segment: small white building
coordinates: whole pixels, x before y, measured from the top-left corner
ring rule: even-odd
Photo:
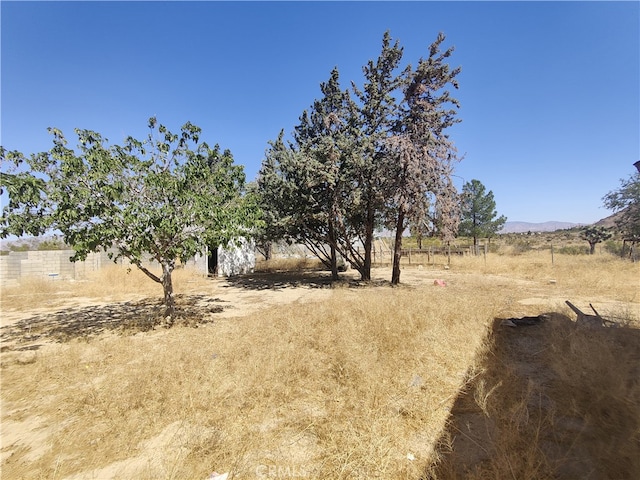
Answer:
[[[255,243],[253,239],[249,239],[241,238],[225,247],[219,246],[210,247],[204,255],[196,256],[193,261],[193,264],[198,271],[206,275],[218,277],[222,275],[226,277],[254,272],[256,262],[255,249]],[[188,266],[192,262],[188,262]]]

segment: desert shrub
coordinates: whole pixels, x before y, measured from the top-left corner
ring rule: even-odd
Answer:
[[[39,251],[62,250],[69,248],[61,240],[55,239],[45,240],[39,243],[37,247]]]
[[[612,255],[621,256],[623,255],[622,247],[622,243],[616,240],[611,239],[604,242],[604,250]]]
[[[518,255],[523,254],[532,250],[533,249],[532,244],[530,240],[524,240],[520,239],[513,243],[513,249],[512,251],[514,255]]]
[[[488,248],[488,252],[491,253],[498,253],[500,250],[500,245],[496,244],[498,243],[492,242],[494,243],[489,243]]]
[[[589,253],[589,249],[586,247],[575,245],[567,245],[557,248],[556,252],[560,254],[571,255],[581,255]]]

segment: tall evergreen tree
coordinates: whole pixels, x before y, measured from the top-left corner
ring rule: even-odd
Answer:
[[[404,52],[397,41],[392,44],[391,36],[388,30],[383,36],[381,52],[375,62],[371,60],[362,68],[365,80],[362,90],[352,83],[352,88],[360,102],[359,113],[359,138],[361,163],[356,176],[360,199],[359,220],[361,239],[364,249],[361,267],[362,280],[370,280],[373,242],[375,228],[383,223],[383,215],[393,180],[389,175],[389,166],[392,161],[386,144],[398,115],[399,105],[395,95],[402,96],[399,90],[403,83],[402,74],[396,73]]]
[[[495,235],[503,226],[507,220],[505,216],[497,217],[496,203],[492,191],[487,192],[485,186],[478,180],[474,179],[464,184],[461,199],[461,211],[462,219],[459,229],[459,234],[463,236],[473,237],[475,247],[479,237],[490,237]]]
[[[270,208],[281,208],[278,216],[287,226],[289,238],[305,243],[322,258],[323,248],[328,246],[328,264],[332,266],[333,278],[337,278],[336,259],[338,252],[360,273],[363,280],[370,280],[373,240],[375,227],[391,223],[402,233],[408,221],[425,215],[429,208],[434,212],[432,221],[442,236],[450,238],[457,228],[456,193],[450,178],[456,151],[443,130],[455,122],[455,111],[449,105],[457,106],[457,102],[448,95],[448,86],[458,87],[455,78],[460,69],[449,69],[445,62],[453,50],[439,51],[445,36],[440,35],[431,48],[429,58],[420,62],[415,72],[409,67],[398,74],[403,49],[385,32],[381,52],[376,61],[371,60],[363,68],[365,80],[362,90],[352,83],[353,96],[340,88],[338,70],[334,68],[328,81],[320,85],[323,97],[300,116],[300,122],[295,128],[294,141],[287,149],[281,141],[271,145],[260,174],[259,190],[273,188],[285,195],[274,192],[263,195]],[[393,281],[399,282],[399,257]],[[398,255],[402,244],[398,241],[396,247]]]
[[[431,44],[428,59],[421,58],[415,71],[407,69],[405,75],[404,96],[400,113],[394,129],[394,135],[387,140],[387,147],[394,155],[395,161],[390,170],[391,176],[394,180],[392,204],[393,208],[392,220],[396,230],[392,278],[391,283],[398,284],[400,280],[400,267],[402,235],[409,221],[413,218],[421,218],[429,208],[429,196],[446,201],[448,192],[450,192],[452,164],[457,158],[454,146],[444,130],[459,121],[455,118],[458,101],[450,95],[449,88],[458,88],[456,77],[460,72],[460,68],[451,69],[446,62],[453,52],[453,47],[442,52],[440,48],[446,37],[440,32],[435,42]]]
[[[329,79],[320,86],[323,97],[315,101],[309,113],[304,112],[294,134],[297,149],[301,156],[299,168],[305,170],[307,177],[306,190],[312,194],[310,198],[315,215],[326,227],[326,232],[316,239],[329,245],[332,278],[338,279],[337,258],[339,250],[347,251],[353,243],[354,234],[349,221],[351,217],[350,209],[354,204],[354,193],[351,182],[355,143],[352,134],[352,103],[348,92],[340,88],[338,68],[333,68]]]

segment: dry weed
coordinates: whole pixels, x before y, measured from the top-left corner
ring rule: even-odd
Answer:
[[[470,388],[457,399],[448,429],[440,441],[434,464],[424,477],[432,479],[462,479],[513,478],[523,479],[636,478],[640,475],[640,463],[637,454],[640,448],[640,331],[624,327],[592,329],[578,326],[563,315],[553,314],[547,322],[536,327],[510,328],[496,323],[490,354],[484,357],[483,371]]]

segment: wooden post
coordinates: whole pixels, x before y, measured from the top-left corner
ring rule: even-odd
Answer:
[[[553,243],[551,243],[551,254],[552,266],[554,263],[554,250]]]
[[[408,257],[409,261],[409,265],[411,265],[411,247],[409,247]]]

